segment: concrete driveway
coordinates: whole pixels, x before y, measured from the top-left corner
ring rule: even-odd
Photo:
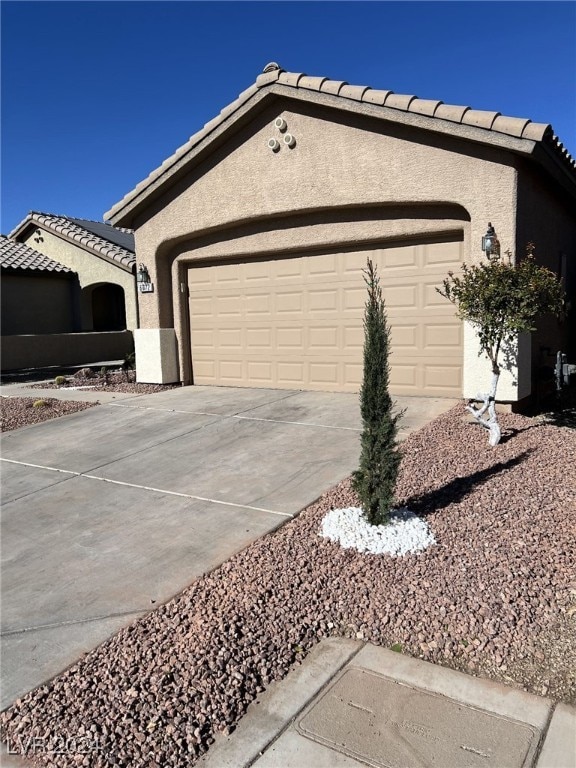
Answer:
[[[58,673],[128,623],[162,603],[257,538],[277,528],[357,467],[360,423],[357,395],[198,386],[127,398],[66,417],[4,434],[2,458],[2,707]],[[410,408],[402,426],[407,433],[452,405],[449,400],[406,400]]]

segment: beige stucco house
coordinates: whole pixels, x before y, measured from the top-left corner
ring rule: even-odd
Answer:
[[[576,293],[576,165],[547,124],[341,82],[284,71],[272,62],[243,93],[104,215],[113,225],[133,228],[138,258],[148,269],[154,291],[139,294],[140,328],[135,334],[139,381],[346,391],[358,391],[362,374],[364,284],[361,272],[369,255],[379,267],[392,331],[391,382],[395,395],[474,396],[490,373],[479,356],[475,336],[455,316],[453,309],[435,290],[448,271],[483,258],[480,245],[489,221],[495,226],[503,250],[522,255],[527,241],[535,241],[539,260],[561,275],[570,294]],[[520,339],[515,363],[501,383],[500,398],[515,402],[530,396],[539,367],[552,364],[557,349],[576,353],[570,322],[546,321],[532,339]]]
[[[134,238],[131,230],[117,228],[105,223],[32,211],[10,234],[10,238],[26,245],[68,268],[77,275],[79,294],[75,301],[75,331],[109,331],[134,330],[138,325],[138,311],[136,291]]]

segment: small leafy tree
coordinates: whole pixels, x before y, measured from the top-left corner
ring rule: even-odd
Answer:
[[[500,356],[504,348],[517,340],[518,334],[535,330],[534,324],[538,316],[549,313],[560,316],[563,304],[563,289],[555,274],[546,268],[537,265],[534,256],[534,244],[528,243],[526,257],[516,264],[511,264],[511,253],[507,252],[508,262],[504,261],[499,255],[489,255],[487,261],[472,266],[462,265],[462,276],[456,276],[451,272],[437,291],[457,307],[459,317],[475,326],[480,346],[480,352],[486,354],[491,364],[493,377],[490,391],[486,394],[479,394],[476,399],[484,402],[480,408],[476,408],[471,401],[466,406],[480,424],[489,430],[489,444],[495,446],[500,440],[501,434],[497,419],[495,405],[497,388],[500,375]],[[488,418],[483,417],[488,410]]]
[[[388,390],[389,380],[389,358],[390,335],[378,274],[370,258],[363,273],[368,292],[368,296],[365,307],[364,326],[365,333],[363,382],[360,394],[362,425],[360,467],[353,475],[353,488],[358,494],[365,519],[372,525],[381,525],[388,522],[393,503],[400,461],[397,439],[397,424],[403,413],[392,414],[393,404]]]

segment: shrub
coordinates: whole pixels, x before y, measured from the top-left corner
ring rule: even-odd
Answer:
[[[526,245],[526,257],[516,263],[512,263],[512,254],[507,251],[508,261],[504,261],[499,255],[490,255],[487,260],[470,266],[463,263],[461,276],[456,276],[451,272],[437,291],[456,306],[458,317],[472,325],[477,333],[481,353],[485,353],[491,364],[493,377],[489,392],[477,395],[477,399],[485,402],[478,410],[470,402],[467,407],[477,421],[490,431],[489,444],[495,446],[500,441],[501,435],[495,407],[498,383],[501,371],[501,356],[506,345],[514,344],[519,334],[534,331],[536,321],[540,316],[550,313],[559,318],[563,311],[564,291],[561,283],[552,271],[536,263],[533,242]],[[489,418],[483,418],[487,410]]]
[[[54,382],[55,385],[60,386],[64,385],[66,381],[65,377],[60,375],[55,377]]]
[[[34,408],[42,408],[48,405],[48,404],[45,400],[39,399],[34,402],[33,405]]]
[[[401,459],[397,442],[397,424],[403,413],[392,414],[393,404],[388,390],[389,380],[389,359],[390,334],[378,274],[369,258],[363,276],[369,292],[365,307],[364,328],[364,363],[363,380],[360,395],[363,430],[361,438],[360,468],[353,474],[353,488],[358,494],[365,519],[371,525],[381,525],[387,523],[393,505],[395,488]]]

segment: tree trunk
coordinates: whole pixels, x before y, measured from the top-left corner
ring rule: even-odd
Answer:
[[[466,408],[482,426],[486,428],[489,432],[489,443],[493,448],[500,442],[501,436],[501,431],[499,426],[495,407],[496,397],[496,392],[500,374],[500,367],[494,366],[490,392],[485,394],[478,394],[476,399],[484,403],[478,410],[470,401]],[[488,410],[488,418],[483,417]]]

